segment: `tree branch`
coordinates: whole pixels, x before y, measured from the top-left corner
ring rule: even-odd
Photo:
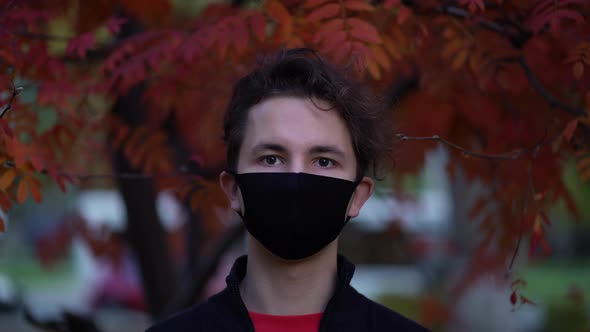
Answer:
[[[161,317],[164,317],[178,311],[186,308],[198,301],[201,297],[206,285],[212,274],[216,271],[223,256],[232,245],[243,236],[245,229],[243,222],[239,222],[231,227],[221,235],[219,239],[213,244],[211,249],[208,254],[203,254],[199,262],[195,267],[183,280],[183,284],[178,290],[173,298],[167,305]]]
[[[521,49],[524,45],[534,34],[517,22],[508,19],[496,20],[488,20],[482,17],[473,16],[469,11],[450,5],[441,5],[439,8],[431,10],[422,10],[417,5],[418,1],[404,0],[403,2],[405,6],[412,9],[416,15],[442,14],[468,20],[471,20],[483,28],[498,34],[509,39],[514,48]],[[505,21],[508,23],[503,23]]]
[[[587,113],[583,109],[574,107],[566,104],[566,103],[561,101],[550,93],[543,85],[538,78],[533,72],[523,56],[516,56],[514,57],[505,57],[497,59],[496,61],[510,62],[514,62],[518,63],[523,70],[533,88],[545,99],[546,99],[551,107],[561,109],[574,115],[587,117]]]

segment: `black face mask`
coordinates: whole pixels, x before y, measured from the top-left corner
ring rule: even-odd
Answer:
[[[349,202],[355,189],[360,181],[354,182],[341,179],[304,173],[246,173],[244,174],[235,174],[238,185],[241,191],[245,209],[244,214],[240,214],[249,233],[271,252],[284,259],[293,260],[305,258],[315,254],[337,238],[344,226],[350,218],[346,215]]]

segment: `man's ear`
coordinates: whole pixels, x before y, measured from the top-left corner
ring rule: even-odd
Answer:
[[[220,175],[219,182],[220,180],[220,185],[222,189],[226,195],[230,203],[230,208],[237,212],[241,212],[242,208],[240,191],[234,175],[231,174],[223,170]]]
[[[361,181],[358,185],[354,193],[349,206],[348,212],[348,216],[353,218],[358,216],[362,207],[372,194],[374,187],[374,181],[369,177],[363,177]]]

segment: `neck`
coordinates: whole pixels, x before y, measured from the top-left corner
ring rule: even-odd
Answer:
[[[246,271],[246,275],[240,284],[240,293],[246,306],[249,311],[273,315],[303,315],[323,312],[334,291],[337,280],[337,239],[312,257],[294,261],[284,260],[271,254],[257,241],[248,234],[248,261]]]

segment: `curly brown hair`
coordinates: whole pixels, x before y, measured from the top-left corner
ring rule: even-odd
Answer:
[[[223,139],[227,146],[226,157],[228,170],[236,171],[239,151],[242,143],[249,110],[255,105],[270,97],[279,96],[298,97],[323,100],[339,113],[344,120],[350,132],[357,161],[357,176],[370,175],[377,176],[378,169],[390,160],[393,144],[392,134],[394,129],[389,123],[382,100],[371,94],[369,89],[354,78],[351,66],[338,67],[325,61],[316,51],[308,48],[299,48],[280,51],[272,56],[264,58],[254,70],[236,82],[233,88],[233,93],[225,114],[223,132]]]

